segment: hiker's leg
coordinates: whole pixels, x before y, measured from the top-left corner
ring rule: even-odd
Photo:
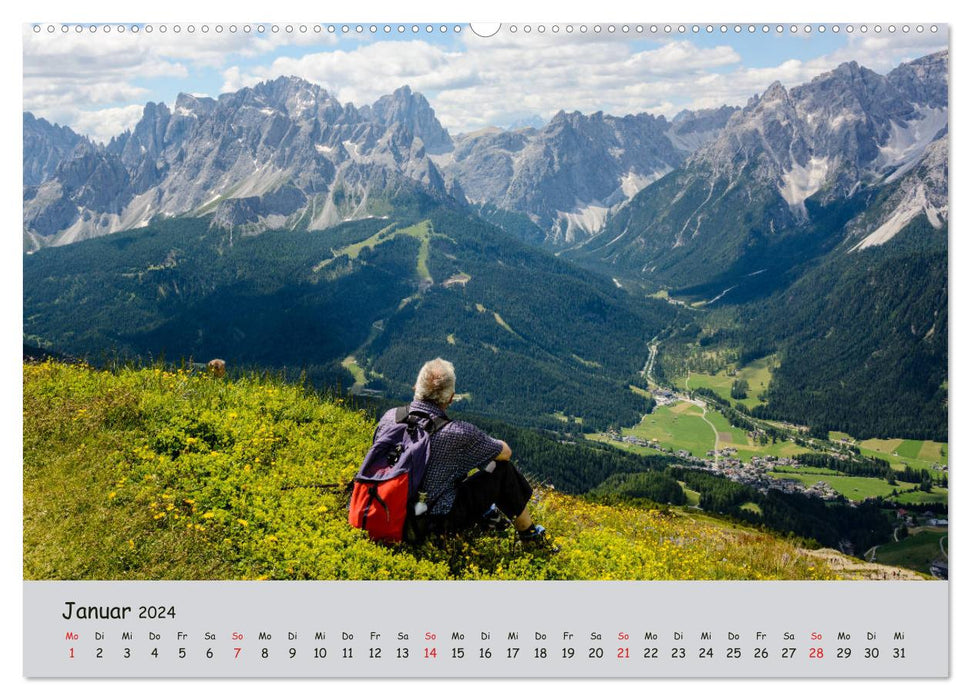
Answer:
[[[522,511],[513,521],[514,528],[518,531],[523,531],[529,528],[532,524],[531,516],[527,508]]]
[[[526,507],[532,494],[532,488],[526,479],[510,461],[492,462],[485,468],[476,472],[461,483],[458,489],[463,504],[470,513],[484,514],[494,503],[513,522],[517,530],[528,528],[531,523]]]
[[[498,508],[512,520],[517,530],[525,529],[532,523],[527,508],[533,492],[531,485],[517,468],[509,461],[495,462],[496,466],[493,476],[499,480],[499,493],[495,501]]]

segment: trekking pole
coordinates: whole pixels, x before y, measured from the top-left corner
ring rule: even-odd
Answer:
[[[334,483],[314,483],[310,484],[304,484],[284,485],[279,488],[282,490],[293,490],[301,488],[311,488],[327,490],[330,489],[338,489],[346,487],[345,485]]]

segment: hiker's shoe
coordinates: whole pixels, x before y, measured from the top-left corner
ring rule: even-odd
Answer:
[[[542,549],[554,553],[558,552],[559,548],[554,544],[552,539],[546,532],[545,528],[541,525],[533,524],[528,528],[519,532],[519,538],[525,548],[532,549]]]
[[[509,525],[509,521],[494,504],[487,512],[483,514],[480,524],[483,530],[491,532],[500,532],[506,530]]]

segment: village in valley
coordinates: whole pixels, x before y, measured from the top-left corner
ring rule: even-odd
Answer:
[[[807,485],[796,479],[772,476],[770,473],[781,467],[797,468],[801,466],[796,460],[786,457],[765,456],[761,457],[753,456],[749,462],[744,462],[737,457],[738,452],[736,448],[730,447],[707,451],[704,458],[696,457],[686,450],[680,449],[676,450],[660,445],[657,439],[650,440],[634,435],[622,435],[615,431],[606,431],[605,436],[611,441],[634,446],[653,449],[663,454],[668,454],[678,458],[679,466],[711,472],[757,489],[763,492],[774,489],[789,493],[802,493],[827,500],[834,500],[840,497],[839,493],[823,480]]]
[[[927,441],[874,439],[859,441],[844,433],[829,433],[826,439],[810,435],[807,427],[757,419],[736,409],[756,403],[756,397],[732,405],[725,377],[690,372],[683,391],[658,384],[650,374],[658,352],[655,345],[643,372],[655,407],[634,427],[609,429],[586,437],[638,453],[666,455],[675,458],[677,467],[711,473],[767,494],[770,490],[816,498],[828,502],[848,502],[851,506],[872,500],[886,506],[886,513],[893,525],[893,540],[862,553],[865,560],[892,563],[919,570],[936,578],[947,578],[947,444]],[[888,466],[880,475],[853,473],[852,469],[820,467],[819,460],[835,460],[829,466],[863,460]],[[764,375],[758,388],[764,389],[770,377]],[[736,369],[723,373],[728,377],[737,377]],[[921,474],[920,483],[913,483],[913,474]],[[735,425],[729,416],[745,426]]]

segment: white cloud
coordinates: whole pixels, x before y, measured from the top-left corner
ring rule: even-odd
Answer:
[[[888,72],[903,62],[915,59],[947,48],[948,39],[946,31],[942,33],[921,33],[911,32],[907,34],[897,33],[893,35],[853,34],[846,46],[822,58],[807,62],[808,66],[818,72],[829,69],[843,62],[854,61],[879,73]]]
[[[785,43],[811,41],[805,37],[754,37],[753,41],[772,41],[780,63],[765,67],[747,67],[727,36],[722,44],[700,45],[688,37],[653,37],[635,44],[621,34],[512,33],[505,30],[487,40],[465,31],[454,45],[435,43],[423,35],[406,42],[366,33],[334,50],[335,36],[325,32],[268,33],[259,37],[239,34],[167,34],[30,35],[24,43],[24,105],[41,115],[67,114],[76,119],[82,110],[132,104],[148,97],[140,82],[141,77],[182,78],[189,90],[196,69],[217,67],[221,72],[224,93],[283,75],[296,75],[321,85],[341,101],[365,105],[405,84],[426,95],[443,124],[454,134],[537,115],[546,120],[558,111],[606,112],[617,115],[645,112],[672,116],[682,109],[742,105],[777,79],[790,88],[850,60],[884,73],[899,63],[946,47],[947,35],[917,34],[854,35],[836,52],[808,60],[785,57]],[[280,55],[279,49],[286,44],[310,48],[301,56]]]
[[[382,41],[363,45],[352,51],[340,50],[308,54],[298,58],[280,57],[267,66],[244,73],[234,66],[224,71],[224,90],[230,90],[282,75],[295,75],[319,84],[343,101],[350,101],[359,104],[371,102],[405,84],[420,92],[432,92],[462,85],[478,79],[461,54],[449,52],[440,47],[419,40],[407,42]]]
[[[462,50],[453,50],[421,40],[407,42],[379,41],[350,49],[308,54],[298,58],[282,57],[267,65],[244,71],[236,66],[225,69],[223,90],[229,91],[282,75],[295,75],[320,84],[343,102],[370,103],[406,83],[430,99],[442,124],[454,131],[467,131],[493,124],[504,124],[525,115],[537,114],[547,119],[560,109],[627,114],[673,107],[672,103],[656,96],[673,92],[669,89],[631,90],[631,85],[653,86],[671,76],[696,76],[741,62],[740,56],[730,47],[701,48],[687,41],[669,42],[647,50],[634,51],[629,43],[609,37],[573,36],[512,36],[505,32],[488,41],[466,33]]]
[[[337,40],[325,32],[266,33],[262,35],[211,31],[203,34],[199,27],[194,33],[155,30],[151,32],[101,32],[36,33],[25,24],[23,48],[23,109],[99,138],[105,134],[108,127],[85,115],[105,114],[108,125],[129,124],[120,116],[133,114],[132,103],[152,97],[143,80],[164,78],[186,81],[199,68],[219,68],[238,57],[251,58],[271,53],[286,45],[319,46],[332,44]]]
[[[107,143],[114,136],[134,127],[143,114],[144,105],[128,105],[130,106],[88,111],[78,111],[71,117],[71,121],[75,126],[77,130],[96,141]]]

